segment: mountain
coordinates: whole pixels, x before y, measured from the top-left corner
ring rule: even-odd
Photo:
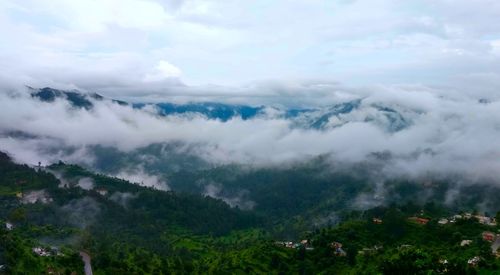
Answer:
[[[40,100],[44,102],[52,102],[57,99],[61,99],[66,100],[74,107],[80,108],[91,109],[93,106],[92,100],[102,101],[106,99],[104,97],[96,93],[83,93],[77,90],[68,91],[55,89],[47,87],[39,89],[35,89],[31,87],[29,87],[31,94],[31,96]],[[112,101],[121,105],[127,105],[128,103],[121,101],[112,99]]]
[[[381,104],[365,104],[362,99],[359,99],[351,101],[345,102],[330,106],[320,108],[308,109],[296,109],[286,110],[286,118],[290,119],[298,127],[322,130],[339,127],[352,122],[367,122],[372,123],[381,128],[389,132],[396,132],[411,126],[413,121],[419,114],[414,110],[409,109],[402,106],[385,106]]]
[[[166,103],[153,104],[157,107],[159,114],[164,116],[188,114],[198,114],[210,119],[216,119],[224,122],[234,118],[240,118],[244,120],[251,119],[263,114],[264,106],[256,107],[241,105],[233,105],[209,102],[203,102],[199,103],[191,103],[179,105],[180,104]],[[134,107],[139,108],[143,108],[146,104],[142,103],[134,104]]]
[[[411,126],[413,122],[422,112],[396,105],[389,106],[381,103],[365,103],[363,99],[358,99],[329,106],[306,108],[290,108],[271,106],[255,106],[230,104],[210,102],[200,102],[181,104],[176,104],[167,102],[159,103],[135,103],[131,104],[120,100],[108,99],[96,93],[83,93],[76,90],[66,91],[54,89],[46,87],[41,89],[35,89],[31,88],[33,97],[45,102],[52,102],[57,99],[67,100],[73,107],[91,109],[94,101],[110,100],[121,105],[129,105],[136,109],[153,108],[158,115],[163,116],[198,117],[225,122],[232,119],[240,119],[244,120],[255,119],[284,119],[290,121],[292,127],[307,129],[324,130],[339,127],[352,122],[364,122],[371,123],[389,132],[398,132]]]
[[[359,99],[330,106],[310,108],[287,108],[271,106],[260,106],[256,107],[243,105],[235,105],[219,103],[211,103],[203,102],[199,103],[179,104],[166,103],[148,104],[142,103],[134,104],[134,107],[140,109],[150,105],[155,106],[158,113],[163,116],[175,116],[198,115],[208,119],[219,120],[225,122],[231,119],[238,118],[243,120],[254,119],[282,119],[289,120],[294,127],[307,129],[324,130],[341,126],[351,122],[371,122],[381,127],[390,132],[396,132],[411,126],[413,119],[418,116],[418,112],[398,106],[391,107],[378,104],[364,104],[363,99]]]

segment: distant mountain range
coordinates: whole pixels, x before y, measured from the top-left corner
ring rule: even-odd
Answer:
[[[182,116],[193,117],[200,116],[208,119],[226,122],[232,119],[239,119],[246,120],[259,118],[264,119],[284,119],[292,121],[292,127],[307,129],[325,130],[341,126],[353,122],[369,122],[389,132],[396,132],[411,126],[413,122],[422,112],[397,105],[390,106],[379,103],[367,103],[362,99],[358,99],[327,106],[308,108],[290,108],[271,106],[255,106],[209,102],[197,102],[182,104],[178,104],[166,102],[158,103],[149,103],[145,102],[133,103],[106,98],[96,93],[86,93],[76,90],[65,91],[47,87],[39,89],[30,88],[32,97],[45,102],[52,102],[57,99],[65,99],[75,107],[89,109],[93,108],[93,101],[109,100],[121,105],[129,105],[136,109],[153,108],[160,116]]]

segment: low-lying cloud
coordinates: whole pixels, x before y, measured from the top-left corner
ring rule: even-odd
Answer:
[[[477,98],[424,87],[398,87],[392,86],[358,90],[337,88],[329,94],[325,93],[325,104],[356,98],[362,99],[361,107],[355,112],[358,117],[369,117],[367,113],[374,104],[386,106],[412,114],[410,126],[393,133],[370,119],[350,119],[345,123],[322,130],[293,127],[292,122],[280,116],[266,115],[247,120],[236,118],[224,122],[199,116],[185,116],[175,115],[164,117],[145,111],[107,101],[93,101],[94,107],[90,110],[75,108],[63,99],[48,103],[35,100],[25,91],[18,90],[14,92],[0,94],[0,149],[9,152],[20,162],[35,163],[39,161],[46,163],[61,160],[91,165],[96,159],[90,148],[98,146],[115,148],[123,152],[128,152],[154,144],[182,144],[192,154],[214,164],[238,163],[260,166],[273,165],[306,160],[321,155],[328,155],[335,161],[353,163],[363,161],[373,153],[387,152],[392,157],[386,161],[385,172],[417,176],[426,173],[464,173],[472,177],[494,178],[500,175],[500,153],[498,137],[500,133],[500,102],[492,101],[480,103]],[[162,178],[148,174],[142,169],[121,172],[116,176],[149,186],[168,191],[168,186]]]
[[[123,207],[125,208],[127,207],[130,200],[134,199],[139,195],[128,192],[115,192],[108,198],[111,200],[117,203]]]
[[[90,197],[85,197],[80,199],[75,199],[71,201],[67,204],[61,207],[61,209],[67,216],[67,222],[72,225],[76,226],[83,229],[88,227],[92,225],[95,221],[100,212],[100,208],[98,203],[94,199]]]
[[[138,167],[131,169],[123,170],[119,173],[115,175],[117,177],[145,187],[149,187],[160,190],[167,191],[170,189],[166,182],[156,175],[147,174],[142,167]]]
[[[214,198],[219,199],[223,201],[232,207],[237,207],[244,210],[250,210],[254,208],[255,204],[256,203],[244,197],[249,192],[241,191],[236,194],[230,195],[224,194],[222,187],[214,183],[210,183],[205,185],[203,195]]]
[[[84,177],[79,179],[77,185],[81,188],[85,190],[91,190],[93,189],[95,184],[93,179],[88,177]]]

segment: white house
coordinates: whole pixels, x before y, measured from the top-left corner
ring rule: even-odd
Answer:
[[[9,231],[13,229],[14,227],[14,225],[12,223],[8,222],[6,222],[5,225],[6,229]]]

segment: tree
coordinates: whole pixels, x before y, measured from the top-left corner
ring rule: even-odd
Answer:
[[[396,253],[392,255],[387,257],[383,262],[381,266],[382,271],[387,274],[413,274],[430,272],[436,269],[437,267],[434,263],[434,261],[429,253],[420,249],[412,248],[407,248],[400,251],[395,251]]]

